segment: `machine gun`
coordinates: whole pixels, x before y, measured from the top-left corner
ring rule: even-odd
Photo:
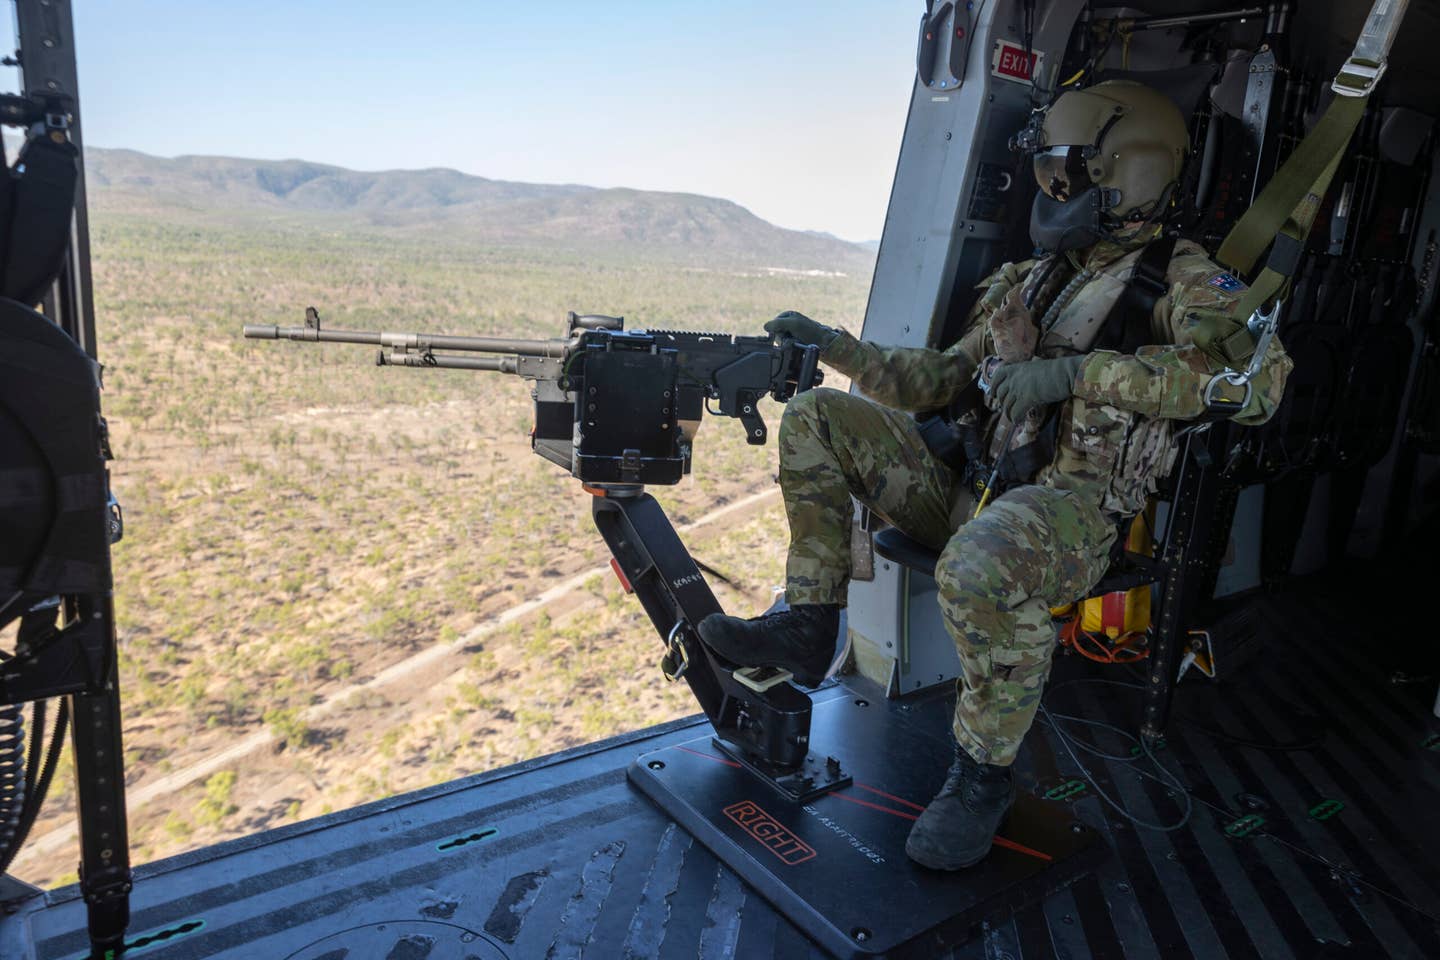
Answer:
[[[719,657],[700,642],[695,625],[721,608],[696,564],[656,500],[644,491],[644,484],[675,484],[690,470],[693,439],[704,411],[741,420],[750,444],[764,444],[768,433],[757,404],[766,394],[781,402],[821,382],[818,348],[789,339],[683,331],[625,330],[622,317],[569,314],[564,338],[539,340],[324,329],[313,306],[303,327],[245,325],[246,338],[378,345],[378,365],[491,371],[518,375],[534,382],[533,451],[576,476],[593,497],[592,517],[612,554],[612,566],[628,592],[636,594],[666,646],[660,667],[668,681],[685,680],[714,726],[720,748],[790,798],[801,801],[844,785],[850,778],[833,757],[819,758],[809,750],[811,698],[789,683],[791,674],[769,668],[742,668]]]
[[[768,431],[758,411],[758,401],[766,394],[781,402],[821,381],[817,347],[763,337],[684,331],[625,331],[622,317],[568,314],[565,338],[542,340],[322,329],[318,312],[310,306],[304,327],[244,325],[245,338],[354,343],[380,346],[377,365],[490,371],[518,375],[534,382],[535,415],[532,448],[585,483],[674,484],[690,471],[691,444],[704,411],[741,420],[750,444],[764,444]]]

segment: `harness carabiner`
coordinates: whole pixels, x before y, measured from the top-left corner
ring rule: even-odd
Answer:
[[[680,635],[685,625],[684,619],[677,621],[668,634],[666,642],[667,651],[660,661],[660,666],[662,673],[669,682],[676,682],[684,675],[690,664],[688,651]]]
[[[1249,403],[1253,394],[1252,380],[1259,374],[1278,326],[1281,305],[1278,299],[1266,313],[1257,308],[1247,322],[1247,329],[1255,338],[1256,344],[1248,365],[1242,372],[1228,369],[1214,376],[1206,386],[1204,400],[1207,410],[1212,417],[1232,417],[1240,413]],[[1238,402],[1224,396],[1221,392],[1224,386],[1243,387],[1243,396]]]

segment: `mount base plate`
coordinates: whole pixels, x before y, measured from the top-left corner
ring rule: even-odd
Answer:
[[[924,805],[941,786],[952,758],[947,704],[941,700],[916,706],[854,697],[841,689],[816,695],[810,741],[834,755],[854,781],[801,801],[786,799],[707,736],[644,754],[629,767],[628,778],[782,914],[828,951],[839,957],[929,957],[966,941],[982,921],[998,922],[1091,871],[1108,853],[1096,834],[1071,816],[1066,808],[1021,793],[989,856],[975,867],[953,873],[931,871],[911,862],[904,853],[905,838]]]
[[[834,756],[823,756],[814,752],[808,753],[799,769],[783,776],[777,776],[751,761],[742,751],[715,737],[711,742],[716,750],[738,763],[790,801],[800,803],[849,786],[854,780]]]

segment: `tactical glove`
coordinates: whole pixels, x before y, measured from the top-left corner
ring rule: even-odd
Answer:
[[[1082,355],[1053,359],[1036,359],[1025,362],[1001,364],[991,376],[990,387],[995,409],[1002,410],[1012,422],[1016,422],[1033,408],[1065,400],[1072,395],[1074,382],[1086,357]]]
[[[771,336],[786,335],[793,337],[796,342],[805,345],[818,345],[823,351],[838,335],[838,331],[823,325],[795,311],[784,311],[765,324],[764,329]]]
[[[1021,293],[1022,287],[1018,283],[1006,296],[1001,305],[989,319],[988,326],[994,347],[994,354],[1007,363],[1023,362],[1034,358],[1039,332],[1030,310],[1024,303]]]

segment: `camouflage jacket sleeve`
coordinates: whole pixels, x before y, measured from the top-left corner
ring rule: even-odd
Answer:
[[[982,320],[996,310],[1011,287],[1022,279],[1034,261],[1027,261],[1017,264],[1006,264],[979,285],[984,292],[967,317],[965,335],[945,351],[923,348],[884,347],[857,339],[842,329],[821,356],[823,361],[849,378],[866,396],[892,408],[919,412],[939,409],[950,403],[970,381],[983,356],[986,326]]]
[[[1084,400],[1103,403],[1151,417],[1185,420],[1201,418],[1206,412],[1204,394],[1213,377],[1227,368],[1242,370],[1249,362],[1255,343],[1235,311],[1244,285],[1228,275],[1196,249],[1190,253],[1178,248],[1170,270],[1171,292],[1157,304],[1152,324],[1158,345],[1140,347],[1133,356],[1100,349],[1089,354],[1077,375],[1073,394]],[[1259,375],[1253,380],[1251,398],[1233,420],[1250,425],[1266,422],[1278,407],[1292,363],[1278,338],[1273,338]],[[1231,386],[1223,395],[1239,401],[1242,390]]]
[[[979,361],[980,341],[984,333],[983,325],[973,325],[963,338],[947,350],[941,351],[925,348],[884,347],[856,339],[843,329],[821,356],[827,364],[850,377],[865,395],[887,406],[906,411],[922,411],[938,409],[948,404],[969,382]]]

